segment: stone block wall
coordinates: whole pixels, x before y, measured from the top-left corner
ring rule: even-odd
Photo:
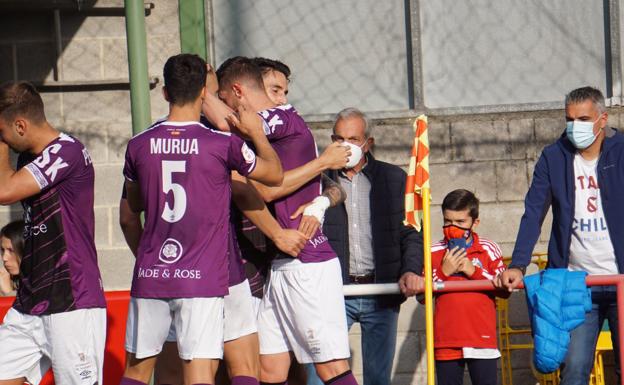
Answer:
[[[524,210],[524,197],[530,184],[534,166],[543,148],[557,139],[565,129],[564,110],[535,112],[467,115],[455,116],[429,116],[430,168],[432,199],[432,241],[442,238],[441,202],[447,193],[458,188],[465,188],[474,192],[480,200],[480,215],[481,223],[477,229],[479,234],[500,244],[504,256],[511,256],[520,220]],[[403,304],[400,314],[393,377],[393,384],[413,384],[426,382],[425,329],[424,307],[411,299]],[[407,169],[413,136],[413,119],[397,118],[374,121],[373,135],[375,139],[374,154],[378,159],[395,164]],[[531,356],[529,351],[516,351],[512,354],[513,384],[531,384],[536,382],[531,366]],[[515,328],[529,328],[523,291],[512,295],[508,303],[510,325]],[[351,342],[354,354],[354,372],[361,377],[361,354],[359,348],[360,329],[356,325],[351,332]],[[317,122],[311,125],[319,146],[327,145],[331,131],[331,122]],[[536,253],[547,250],[551,221],[549,213],[544,221],[539,242],[535,248]],[[624,108],[610,108],[609,125],[619,127]],[[513,338],[512,343],[530,343],[530,336],[519,336]],[[610,356],[606,361],[608,366],[613,364]]]
[[[62,53],[58,58],[54,46],[52,11],[35,11],[37,10],[0,13],[0,82],[11,80],[27,80],[40,83],[54,84],[55,65],[58,69],[57,80],[67,83],[93,82],[128,79],[127,47],[123,0],[99,0],[92,11],[85,13],[61,10]],[[122,170],[126,144],[132,133],[129,90],[125,89],[102,91],[90,90],[74,92],[42,92],[47,117],[54,127],[77,136],[90,151],[94,164],[96,176],[95,199],[96,233],[95,240],[105,287],[109,290],[129,288],[134,260],[128,250],[118,224],[118,205],[123,183]],[[156,118],[167,114],[167,105],[162,96],[162,69],[166,58],[180,52],[177,1],[157,1],[145,19],[147,36],[148,70],[150,77],[159,77],[159,84],[150,92],[152,117]],[[19,205],[0,208],[0,224],[21,216]]]

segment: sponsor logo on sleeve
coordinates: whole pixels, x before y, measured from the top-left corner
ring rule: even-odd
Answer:
[[[250,149],[246,143],[243,143],[242,147],[241,148],[241,152],[244,159],[247,164],[251,164],[255,162],[256,157],[255,153]]]
[[[33,161],[33,164],[44,171],[44,172],[49,178],[52,183],[57,178],[58,171],[69,166],[59,155],[50,166],[51,160],[51,154],[56,154],[62,149],[62,145],[56,143],[52,145],[45,148],[41,155]],[[31,168],[31,172],[33,171]],[[43,188],[43,186],[39,185]]]

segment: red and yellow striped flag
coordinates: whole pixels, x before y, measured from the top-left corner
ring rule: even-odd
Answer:
[[[421,114],[414,122],[415,135],[411,155],[406,185],[405,204],[405,217],[404,224],[413,226],[417,231],[421,231],[421,225],[423,217],[423,204],[422,189],[430,187],[429,182],[429,146],[427,124],[427,117]]]

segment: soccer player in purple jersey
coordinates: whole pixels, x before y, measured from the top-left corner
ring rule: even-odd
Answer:
[[[207,70],[205,62],[196,55],[182,54],[169,58],[164,68],[164,94],[170,105],[168,118],[130,140],[126,153],[125,175],[128,203],[134,212],[145,211],[145,225],[140,240],[132,285],[126,336],[127,363],[122,385],[144,384],[148,382],[158,355],[172,324],[176,332],[179,355],[183,360],[184,385],[214,383],[214,370],[216,362],[222,355],[223,331],[223,297],[228,291],[229,208],[232,170],[269,185],[281,184],[283,176],[280,162],[263,133],[260,119],[242,103],[237,110],[236,131],[253,143],[256,153],[235,135],[209,129],[199,122]]]
[[[24,211],[24,254],[20,265],[21,275],[15,302],[0,327],[0,385],[21,384],[25,381],[37,382],[51,365],[56,384],[101,384],[106,330],[106,316],[105,303],[94,240],[94,170],[88,151],[77,139],[56,130],[47,122],[41,97],[31,83],[19,82],[0,86],[0,204],[6,205],[21,201]],[[9,165],[9,147],[20,153],[17,172]]]
[[[250,264],[243,265],[238,245],[234,237],[230,254],[230,292],[224,301],[225,315],[224,361],[233,384],[246,384],[257,383],[259,372],[258,342],[256,330],[256,320],[259,303],[254,302],[258,299],[240,288],[249,286],[252,291],[261,292],[264,280]],[[291,240],[284,245],[283,237],[275,234],[292,232],[297,230],[283,229],[271,215],[258,192],[243,179],[235,181],[232,186],[233,198],[237,205],[233,209],[232,219],[236,227],[238,240],[244,246],[251,240],[264,240],[263,231],[272,240],[277,240],[276,245],[282,252],[292,256],[298,255],[303,246]],[[322,159],[316,159],[297,169],[289,171],[284,178],[286,185],[299,184],[290,188],[297,188],[327,168],[340,168],[344,166],[349,151],[343,147],[333,146],[323,153]],[[175,333],[171,333],[156,366],[155,384],[178,384],[180,380],[180,370],[175,343]],[[204,110],[205,115],[214,117],[215,113],[225,112],[222,116],[225,130],[230,130],[225,118],[232,110],[217,99],[218,105],[211,104],[212,109]],[[216,76],[210,69],[206,88],[215,99],[218,88]],[[325,192],[333,204],[341,203],[341,189],[335,185]],[[305,223],[309,223],[302,230],[314,233],[314,220],[318,228],[318,220],[305,216]],[[260,263],[266,266],[276,252],[270,247],[269,252],[264,254],[267,260]],[[250,248],[244,248],[244,257],[248,257]],[[248,226],[245,230],[241,232],[241,226]]]
[[[279,258],[272,263],[271,276],[261,305],[258,325],[260,340],[261,366],[261,382],[266,383],[282,383],[286,381],[292,352],[300,363],[314,363],[322,380],[329,384],[353,384],[357,383],[348,366],[349,349],[340,266],[324,235],[318,228],[297,258]],[[249,59],[241,57],[229,59],[217,70],[219,82],[219,97],[230,107],[235,109],[245,101],[264,118],[265,132],[279,156],[285,171],[295,169],[316,158],[316,145],[310,130],[291,105],[275,107],[265,92],[259,68]],[[273,205],[278,222],[283,226],[294,229],[299,227],[302,218],[291,215],[299,207],[318,198],[320,193],[320,177],[317,177],[274,201]]]

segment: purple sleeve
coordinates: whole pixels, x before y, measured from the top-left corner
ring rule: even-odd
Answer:
[[[263,119],[264,125],[264,130],[266,135],[269,140],[274,140],[282,138],[291,134],[293,132],[290,132],[289,117],[287,113],[283,110],[279,108],[272,108],[274,109],[266,110],[259,113]]]
[[[131,142],[129,142],[126,151],[125,158],[125,162],[123,170],[123,174],[126,179],[133,182],[137,181],[135,166],[133,159],[131,147]]]
[[[62,135],[60,139],[49,145],[44,149],[40,156],[24,166],[33,176],[42,191],[51,188],[72,176],[81,165],[85,165],[91,163],[90,157],[86,149],[72,138],[66,135]]]
[[[235,135],[231,135],[227,161],[230,169],[238,171],[241,175],[246,176],[250,174],[256,167],[256,154],[244,141]]]

